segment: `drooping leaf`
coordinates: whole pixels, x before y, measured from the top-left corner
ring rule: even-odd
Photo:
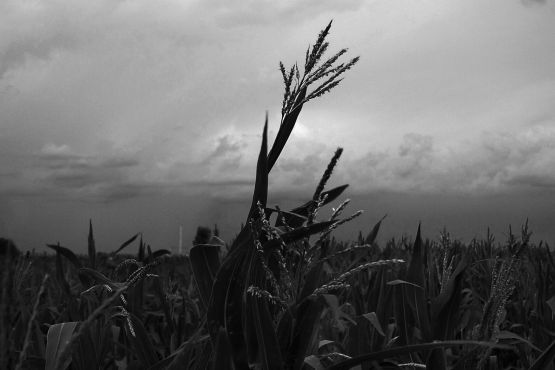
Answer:
[[[47,335],[46,356],[45,354],[46,365],[45,370],[54,370],[60,354],[62,353],[69,343],[72,336],[77,326],[78,322],[65,322],[51,325],[48,330]],[[71,362],[71,358],[69,355],[64,364],[60,364],[62,370],[68,367]]]
[[[411,286],[423,290],[423,287],[414,283],[407,281],[399,279],[394,279],[396,280],[389,281],[385,284],[391,286],[404,285]]]
[[[59,253],[66,258],[78,269],[82,267],[82,263],[81,262],[75,254],[69,249],[65,247],[58,245],[51,244],[47,244],[47,248],[48,247],[54,250],[58,253]]]
[[[160,257],[164,255],[170,255],[171,253],[171,251],[164,249],[159,249],[155,251],[153,251],[151,256],[153,260]]]
[[[502,340],[513,340],[516,342],[524,343],[528,345],[531,348],[538,352],[542,352],[543,351],[532,343],[532,342],[525,338],[513,332],[507,330],[503,330],[496,334],[496,338]]]

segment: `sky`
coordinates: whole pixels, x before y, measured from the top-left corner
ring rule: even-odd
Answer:
[[[153,248],[176,248],[181,224],[187,248],[198,226],[218,224],[225,240],[232,241],[249,208],[264,117],[268,111],[270,141],[279,127],[283,90],[279,61],[288,66],[304,60],[304,52],[332,18],[329,51],[349,48],[348,57],[362,58],[334,91],[306,104],[285,150],[270,175],[270,204],[293,208],[309,199],[337,146],[345,150],[328,186],[350,184],[343,197],[352,199],[348,211],[365,210],[363,215],[336,233],[339,238],[353,239],[387,214],[379,240],[414,234],[420,221],[425,236],[436,240],[443,227],[461,241],[485,237],[489,226],[499,241],[506,239],[509,223],[517,232],[528,217],[534,240],[555,244],[555,2],[551,0],[483,0],[419,1],[405,0],[207,1],[68,1],[0,0],[0,236],[11,238],[22,249],[45,250],[45,243],[58,243],[85,252],[89,218],[93,221],[98,249],[109,252],[138,231]],[[329,208],[319,213],[321,219],[329,217]]]

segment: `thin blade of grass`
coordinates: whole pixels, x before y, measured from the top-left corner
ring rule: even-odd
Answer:
[[[89,224],[88,245],[88,249],[89,263],[91,268],[95,269],[96,267],[96,253],[95,242],[93,234],[93,231],[92,220],[90,220]]]

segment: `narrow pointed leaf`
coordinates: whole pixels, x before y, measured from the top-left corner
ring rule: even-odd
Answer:
[[[408,293],[410,297],[408,298],[414,305],[415,310],[414,313],[416,321],[424,339],[429,340],[431,339],[431,332],[429,314],[426,293],[426,281],[424,269],[424,247],[421,235],[421,228],[419,224],[416,238],[413,247],[411,260],[408,268],[406,280],[423,288],[421,289],[414,289],[409,286],[405,286],[405,289]]]
[[[374,243],[376,239],[382,222],[386,217],[387,215],[383,217],[374,225],[374,226],[370,232],[366,237],[364,242],[366,243],[364,244],[372,244]]]
[[[266,119],[263,131],[262,140],[260,151],[257,164],[255,187],[252,202],[247,221],[253,218],[258,211],[258,203],[260,203],[263,209],[266,207],[268,188],[268,175],[269,169],[267,161],[267,138],[268,120],[268,116],[266,113]]]
[[[117,250],[112,252],[111,255],[114,255],[118,253],[133,242],[135,241],[140,234],[141,233],[137,233],[129,239],[120,245],[120,246]]]
[[[268,156],[267,164],[268,172],[272,169],[284,147],[293,129],[297,119],[302,109],[304,99],[306,95],[306,87],[303,87],[298,96],[294,104],[296,107],[292,112],[283,117],[283,120],[274,142]]]
[[[96,253],[95,242],[93,234],[93,230],[92,221],[91,219],[89,224],[88,245],[88,252],[90,267],[94,269],[96,268]]]

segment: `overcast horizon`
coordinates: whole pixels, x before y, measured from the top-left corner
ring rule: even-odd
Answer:
[[[359,230],[366,232],[387,213],[379,241],[414,234],[420,221],[425,237],[435,239],[444,225],[455,239],[484,238],[489,226],[499,242],[505,240],[509,223],[517,234],[528,217],[534,240],[555,245],[555,36],[555,0],[535,0],[373,1],[287,1],[283,2],[223,1],[59,1],[0,1],[0,237],[12,238],[21,249],[45,250],[44,244],[58,242],[84,253],[89,219],[93,220],[99,250],[110,251],[139,231],[154,248],[176,248],[180,224],[184,227],[185,248],[193,238],[197,226],[218,224],[227,242],[234,237],[249,208],[265,111],[269,116],[269,136],[272,141],[279,124],[283,86],[278,64],[281,60],[286,66],[303,62],[305,50],[332,18],[329,53],[348,47],[347,57],[362,57],[334,91],[305,105],[288,144],[270,175],[269,202],[287,208],[308,200],[337,146],[345,149],[329,185],[351,184],[342,198],[352,198],[348,213],[364,208],[365,214],[335,234],[342,239],[355,239]]]

